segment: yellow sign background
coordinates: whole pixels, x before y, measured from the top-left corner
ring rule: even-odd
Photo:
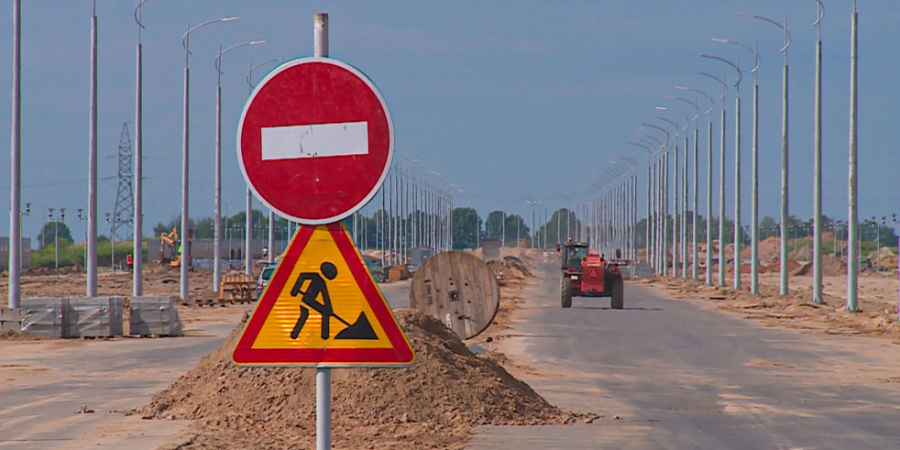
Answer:
[[[316,227],[291,272],[290,276],[278,296],[252,347],[256,349],[280,349],[299,348],[314,349],[337,348],[392,348],[392,345],[370,307],[330,233],[324,225]],[[336,318],[330,318],[329,340],[322,340],[320,335],[322,316],[314,310],[309,309],[309,317],[296,340],[291,339],[291,333],[300,316],[302,301],[302,293],[295,297],[290,294],[301,272],[313,272],[321,274],[320,266],[325,262],[331,262],[337,269],[337,275],[334,280],[325,280],[334,313],[352,325],[359,318],[361,312],[365,314],[378,339],[334,340],[336,335],[348,327]],[[267,290],[262,296],[274,294]],[[365,276],[374,283],[366,270]],[[279,272],[287,267],[278,267]],[[380,290],[376,289],[380,297]]]

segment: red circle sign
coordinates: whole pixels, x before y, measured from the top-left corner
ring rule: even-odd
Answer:
[[[257,86],[244,108],[238,127],[237,144],[239,164],[248,186],[265,205],[285,218],[304,224],[315,225],[336,222],[353,214],[372,199],[386,177],[393,156],[393,126],[386,103],[374,84],[358,70],[344,63],[329,58],[303,58],[286,63],[274,70]]]

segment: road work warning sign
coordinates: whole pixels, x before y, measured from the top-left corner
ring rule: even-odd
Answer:
[[[356,367],[401,366],[413,364],[415,354],[341,222],[325,225],[300,227],[262,296],[232,354],[232,360],[240,365],[339,367]]]

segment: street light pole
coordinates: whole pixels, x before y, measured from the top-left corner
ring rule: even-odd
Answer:
[[[693,160],[694,184],[694,189],[692,215],[692,256],[691,260],[692,274],[692,279],[698,279],[697,256],[697,228],[696,221],[697,217],[698,189],[698,142],[699,137],[698,122],[700,111],[696,101],[692,101],[681,97],[667,95],[666,98],[682,101],[692,106],[695,110],[695,116],[690,120],[685,117],[686,122],[685,129],[685,161],[683,187],[682,228],[682,259],[684,263],[682,277],[687,278],[686,270],[687,266],[687,224],[686,220],[687,203],[687,199],[689,191],[689,186],[687,174],[688,170],[688,157],[687,157],[689,145],[687,131],[687,123],[692,120],[694,121],[694,156]],[[688,90],[684,88],[682,90]]]
[[[857,195],[858,189],[857,146],[858,76],[858,15],[856,7],[856,1],[854,0],[851,21],[851,44],[850,107],[849,170],[848,205],[848,265],[847,298],[846,310],[853,312],[858,312],[858,275],[859,259],[857,243],[859,235],[858,224],[858,212]]]
[[[787,51],[791,42],[791,37],[785,21],[781,24],[765,17],[750,14],[738,13],[740,16],[763,21],[779,27],[784,32],[784,46],[778,51],[784,54],[783,79],[783,111],[782,134],[782,174],[781,205],[781,226],[780,283],[780,296],[787,296],[789,288],[788,269],[788,243],[783,239],[787,232],[787,223],[789,219],[789,176],[788,165],[789,143],[788,139],[789,135],[789,76],[788,55]]]
[[[740,154],[740,93],[739,88],[742,77],[742,73],[739,67],[732,62],[720,57],[707,55],[701,55],[701,57],[718,60],[727,64],[736,70],[738,76],[735,85],[735,179],[734,190],[735,202],[733,247],[734,275],[733,289],[737,290],[741,290],[741,273],[740,266],[741,244],[740,240],[741,236],[741,223],[740,208],[741,204],[740,183],[740,163],[741,159]],[[724,276],[724,269],[723,262],[720,258],[720,276]],[[721,220],[719,229],[724,230],[724,220]],[[720,254],[722,254],[722,238],[720,235]],[[724,134],[724,122],[723,125],[723,151],[725,139]],[[724,175],[724,157],[722,170]],[[725,284],[721,280],[720,285]]]
[[[694,206],[692,230],[693,234],[692,275],[693,279],[699,279],[698,254],[697,218],[699,191],[699,120],[699,109],[695,101],[693,104],[698,113],[695,119],[694,150],[694,196],[693,200]],[[712,123],[711,114],[714,109],[714,102],[711,95],[695,88],[676,86],[676,90],[684,90],[693,92],[706,97],[709,103],[709,108],[706,112],[708,117],[708,146],[707,173],[708,177],[707,194],[707,240],[709,234],[711,207],[711,183],[712,165],[711,158],[712,136]],[[709,261],[707,261],[707,284],[709,284]],[[707,242],[707,259],[709,254],[709,242]]]
[[[223,73],[221,69],[221,64],[222,56],[235,49],[247,46],[253,46],[265,44],[265,41],[252,41],[234,45],[223,50],[221,44],[215,61],[215,67],[217,71],[216,104],[216,125],[215,148],[215,159],[214,226],[214,275],[213,292],[219,292],[221,281],[221,251],[220,247],[221,237],[221,149],[222,107],[222,95],[221,80]]]
[[[181,241],[180,286],[180,295],[183,300],[187,300],[189,284],[188,270],[191,263],[190,258],[190,244],[188,232],[189,208],[189,123],[190,74],[189,63],[189,57],[191,53],[189,49],[189,39],[191,33],[211,24],[228,22],[238,20],[238,16],[207,21],[191,28],[189,23],[182,40],[185,51],[184,81],[183,116],[183,136],[182,169]]]
[[[673,229],[671,242],[672,248],[672,258],[673,262],[672,269],[672,278],[677,277],[678,257],[678,219],[679,189],[679,180],[678,173],[679,165],[677,139],[679,132],[679,127],[675,122],[660,116],[652,116],[655,118],[666,122],[674,126],[675,130],[674,138],[676,143],[674,147],[675,164],[674,171],[675,178],[674,183],[674,188],[675,192],[673,210]],[[668,164],[666,170],[666,178],[668,178]],[[668,192],[668,180],[666,183],[666,189]],[[668,206],[668,197],[666,200],[666,206]],[[655,108],[660,110],[660,107]]]
[[[142,15],[142,6],[150,0],[140,0],[134,10],[134,17],[138,27],[138,39],[136,51],[136,71],[135,94],[136,101],[135,118],[135,142],[134,165],[134,219],[133,242],[133,296],[138,297],[143,295],[142,280],[142,236],[143,232],[142,227],[143,220],[142,207],[142,197],[143,193],[142,182],[142,156],[143,152],[142,133],[142,31],[144,27],[141,21]]]
[[[274,241],[275,227],[274,229],[275,216],[274,211],[270,209],[268,216],[268,258],[267,262],[271,264],[274,262],[274,255],[275,251],[274,246],[275,239]],[[280,58],[274,58],[255,65],[251,65],[246,77],[250,93],[251,95],[254,88],[252,82],[252,72],[264,65],[280,61]]]
[[[721,139],[722,143],[719,155],[720,162],[719,167],[719,276],[718,286],[725,287],[725,268],[722,264],[724,252],[722,248],[722,238],[725,233],[725,114],[725,98],[728,94],[728,86],[725,82],[724,77],[720,78],[705,72],[697,72],[697,74],[710,78],[722,85],[722,94],[719,98],[722,102],[722,134]],[[712,172],[712,121],[710,119],[707,152],[707,203],[706,236],[706,284],[712,287]]]
[[[824,6],[820,0],[815,0],[817,4],[817,19],[813,24],[816,28],[817,37],[816,50],[815,112],[814,139],[814,229],[813,258],[813,303],[820,304],[824,303],[822,280],[823,273],[821,248],[822,244],[822,180],[821,176],[822,166],[822,45],[820,29],[820,25],[824,15]]]
[[[21,0],[13,0],[12,20],[13,24],[12,88],[12,104],[10,185],[10,239],[8,259],[9,280],[8,303],[9,308],[20,308],[21,283],[21,182],[20,178],[21,172]]]
[[[98,108],[97,91],[98,76],[97,63],[98,39],[98,20],[96,12],[96,0],[94,0],[91,33],[91,65],[89,147],[89,186],[88,190],[89,202],[88,223],[89,235],[87,244],[88,250],[87,281],[87,297],[93,297],[97,295],[97,188],[98,167],[97,154],[98,150],[97,123],[97,112]]]
[[[752,162],[751,221],[751,294],[758,295],[758,265],[759,261],[758,254],[759,237],[758,224],[758,70],[761,63],[761,59],[755,45],[753,48],[738,42],[725,39],[713,38],[713,41],[734,45],[753,53],[755,65],[751,71],[754,75],[753,98]],[[740,199],[739,192],[740,182],[739,157],[736,157],[736,164],[736,222],[740,222],[739,205]],[[736,155],[739,156],[740,128],[739,107],[736,113],[736,123],[738,127],[736,135]],[[739,104],[739,94],[737,100]]]

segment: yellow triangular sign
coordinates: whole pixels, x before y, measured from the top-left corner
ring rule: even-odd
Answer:
[[[338,223],[313,227],[304,226],[299,229],[272,277],[232,354],[233,362],[242,365],[314,366],[319,367],[382,366],[405,366],[413,363],[415,358],[411,347],[342,224]]]

